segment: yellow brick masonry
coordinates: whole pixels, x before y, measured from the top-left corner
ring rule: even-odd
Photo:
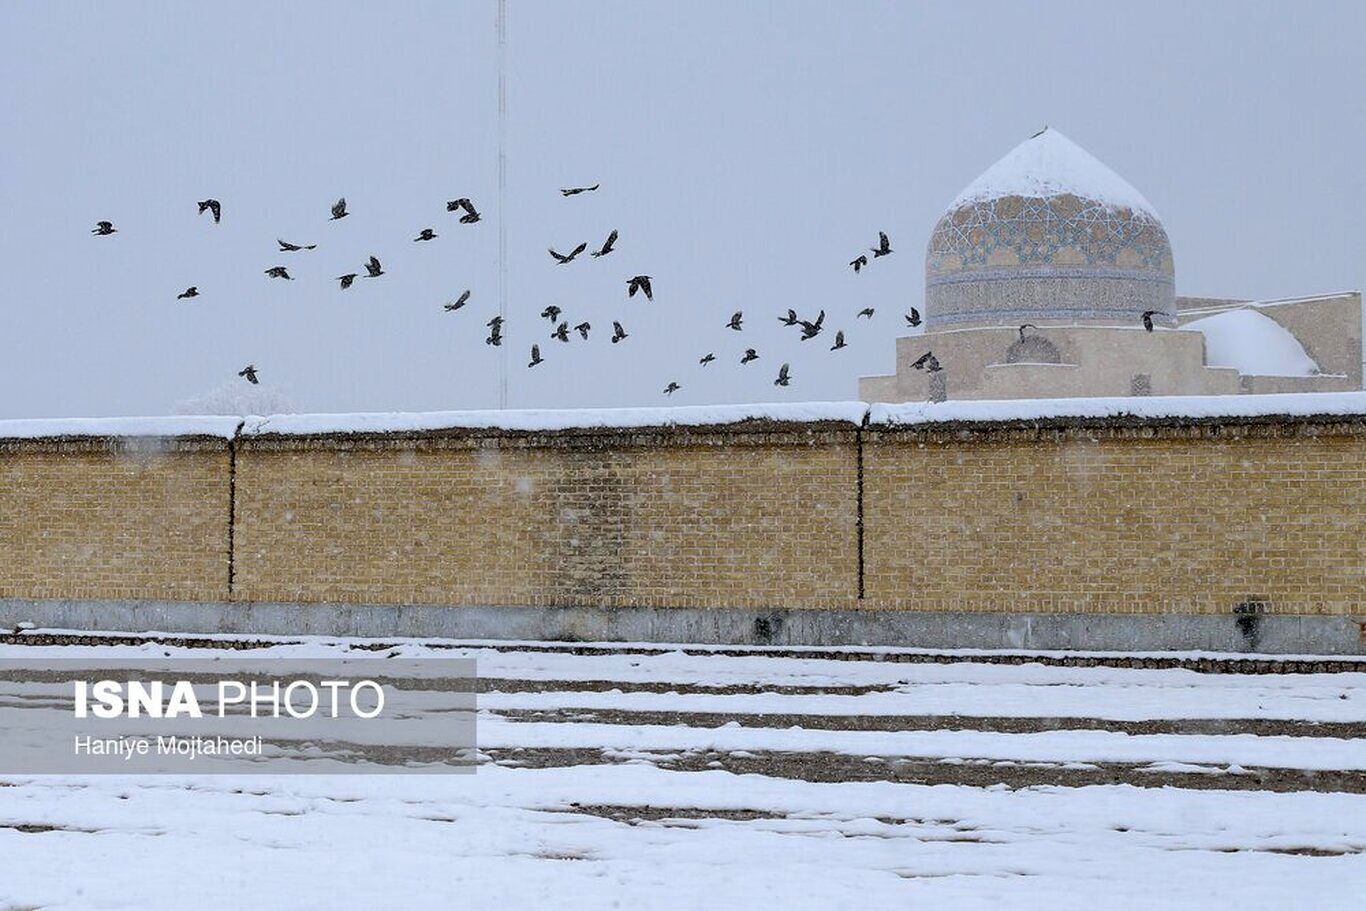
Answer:
[[[1239,604],[1255,600],[1269,613],[1358,614],[1366,604],[1366,438],[1361,425],[1297,425],[966,432],[868,433],[865,443],[865,606],[884,609],[1070,612],[1230,612]]]
[[[0,441],[0,597],[95,599],[225,600],[228,587],[229,451],[227,442],[90,440],[86,441]]]
[[[855,431],[792,434],[696,433],[435,437],[362,441],[250,440],[241,442],[237,468],[236,595],[243,600],[372,602],[426,604],[792,607],[854,607],[857,595],[857,448]]]

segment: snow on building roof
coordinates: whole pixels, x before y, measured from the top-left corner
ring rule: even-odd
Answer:
[[[1191,321],[1181,329],[1201,331],[1205,337],[1206,361],[1208,366],[1233,368],[1246,375],[1289,376],[1313,376],[1319,373],[1318,365],[1308,355],[1296,337],[1273,319],[1250,308],[1242,308]]]
[[[1353,392],[1234,395],[1074,398],[1017,400],[924,402],[870,405],[869,424],[883,426],[909,426],[954,423],[980,423],[1112,418],[1163,419],[1198,419],[1284,417],[1358,417],[1366,415],[1366,392]]]
[[[1014,196],[1040,198],[1069,194],[1106,204],[1114,208],[1128,208],[1144,212],[1159,220],[1155,209],[1138,190],[1089,153],[1055,129],[1046,129],[1021,143],[990,167],[960,193],[948,207],[949,211],[986,199]]]

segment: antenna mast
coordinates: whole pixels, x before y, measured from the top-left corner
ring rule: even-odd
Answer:
[[[497,198],[498,218],[498,270],[499,314],[506,324],[508,314],[507,293],[506,160],[507,103],[506,94],[506,49],[507,15],[506,0],[497,0],[496,29],[497,43],[498,91],[498,176]],[[508,351],[505,343],[500,349],[499,409],[508,408]]]

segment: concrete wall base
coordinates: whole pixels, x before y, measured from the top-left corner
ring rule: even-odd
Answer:
[[[39,627],[101,631],[442,638],[646,642],[755,645],[879,645],[939,649],[962,648],[1054,650],[1253,652],[1267,654],[1366,654],[1366,617],[1307,615],[1121,614],[1051,614],[830,610],[389,605],[0,599],[0,631],[28,620]]]

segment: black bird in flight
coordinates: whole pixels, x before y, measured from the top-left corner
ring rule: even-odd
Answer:
[[[932,353],[928,351],[910,365],[913,369],[922,370],[927,370],[932,373],[938,372],[942,369],[937,359]]]
[[[95,230],[94,228],[91,233],[100,236],[106,236],[117,232],[111,221],[97,221]]]
[[[552,248],[548,248],[548,251],[552,257],[556,259],[557,263],[563,265],[572,261],[587,248],[586,242],[582,242],[567,255],[558,253]]]
[[[709,353],[699,359],[699,365],[705,366],[715,360],[714,353]]]
[[[277,242],[280,252],[293,252],[303,250],[312,250],[316,248],[316,244],[299,245],[288,242],[281,239],[277,238]]]
[[[531,347],[531,360],[528,365],[528,367],[534,367],[543,362],[540,352],[539,345],[533,344]]]
[[[462,216],[459,220],[461,224],[472,224],[478,222],[481,218],[480,214],[475,208],[469,198],[461,198],[446,202],[446,207],[448,212],[452,212],[463,209],[466,214]]]
[[[372,254],[365,265],[368,273],[368,277],[378,277],[384,273],[380,261]]]
[[[682,388],[677,382],[671,382],[663,389],[664,395],[670,395]]]
[[[879,232],[879,247],[870,248],[874,255],[874,258],[879,258],[893,253],[888,237],[885,232]]]
[[[905,315],[906,322],[911,327],[917,327],[921,325],[922,320],[919,312],[917,308],[911,307],[908,314]]]
[[[583,340],[588,340],[591,325],[586,321],[585,321],[573,327],[575,331],[579,332]]]
[[[868,259],[866,255],[860,255],[850,262],[850,265],[857,275],[863,267],[867,266],[868,262]]]
[[[730,318],[729,322],[725,325],[729,328],[736,331],[742,331],[742,311],[736,311]]]
[[[652,290],[651,277],[647,275],[637,275],[628,280],[628,297],[634,297],[638,290],[644,293],[648,301],[652,301]]]
[[[502,342],[502,333],[503,317],[499,316],[495,316],[485,324],[490,328],[490,334],[486,339],[486,344],[494,346],[500,346]]]
[[[754,348],[747,348],[739,363],[743,365],[760,358],[759,356]]]
[[[554,305],[549,305],[541,312],[540,316],[553,322],[557,321],[559,316],[562,313],[561,309]]]
[[[1018,328],[1019,338],[1022,342],[1025,337],[1025,329],[1037,329],[1038,327],[1033,324],[1023,324]]]
[[[568,334],[569,330],[567,321],[559,323],[552,333],[552,337],[566,343],[570,340]]]
[[[177,296],[177,299],[187,299],[197,297],[199,293],[196,286],[190,286],[183,292]]]
[[[613,251],[614,245],[618,237],[618,231],[613,229],[599,250],[592,252],[590,256],[597,257],[609,254]]]
[[[338,199],[336,203],[331,207],[331,220],[337,220],[347,216],[349,214],[346,209],[346,201],[344,197]]]
[[[249,364],[240,371],[238,375],[247,379],[252,385],[259,384],[257,373],[257,369],[253,364]]]
[[[615,344],[628,337],[628,333],[624,329],[619,321],[613,321],[614,333],[611,339],[611,343]]]
[[[814,322],[810,321],[800,320],[799,323],[802,329],[801,341],[805,341],[815,337],[821,332],[823,321],[825,317],[825,313],[822,309]]]
[[[292,278],[288,273],[286,267],[277,265],[263,271],[268,277],[292,280]]]
[[[862,310],[856,315],[856,318],[865,317],[871,319],[875,312],[874,308],[869,307]]]
[[[836,332],[835,341],[830,350],[835,351],[847,347],[844,338],[844,334],[842,330]]]
[[[563,188],[560,191],[565,198],[587,192],[595,191],[599,188],[600,184],[593,184],[595,185],[585,187]]]
[[[448,312],[457,311],[467,303],[471,295],[471,291],[467,288],[455,301],[444,304],[444,310]]]
[[[1152,317],[1160,312],[1159,311],[1151,310],[1147,310],[1142,313],[1141,320],[1145,330],[1151,333],[1154,329]]]
[[[350,288],[358,273],[348,273],[336,278],[340,283],[340,288],[344,290]]]
[[[794,309],[788,309],[787,313],[785,317],[778,317],[781,323],[786,326],[792,326],[796,325],[798,321],[798,317]]]
[[[774,381],[774,385],[786,387],[790,382],[789,372],[790,368],[788,363],[782,363],[777,377]]]
[[[221,214],[221,203],[217,200],[211,198],[197,202],[198,210],[198,214],[203,214],[206,210],[211,212],[214,223],[216,224],[220,222]]]
[[[424,241],[429,241],[438,237],[432,228],[425,228],[420,231],[419,235],[415,238],[415,242]]]

